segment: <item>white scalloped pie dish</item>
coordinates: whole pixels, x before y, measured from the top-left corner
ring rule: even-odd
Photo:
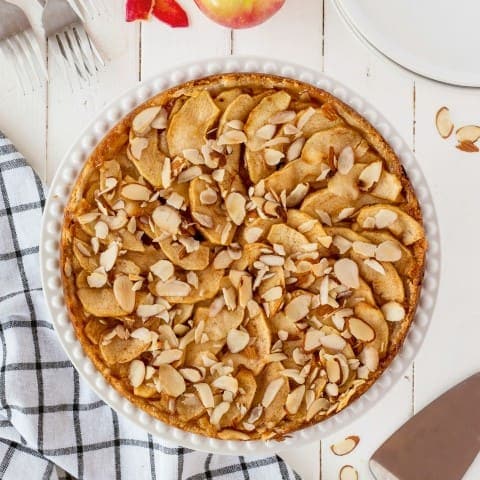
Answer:
[[[440,264],[440,246],[438,226],[430,192],[420,168],[409,148],[389,123],[366,102],[344,86],[321,73],[299,66],[258,58],[228,57],[199,62],[161,74],[137,86],[105,108],[76,141],[61,163],[51,184],[43,218],[40,245],[41,269],[44,293],[54,326],[62,345],[73,364],[87,383],[108,405],[142,429],[169,442],[198,450],[223,454],[264,454],[307,443],[335,433],[374,406],[399,378],[410,364],[423,341],[433,312],[439,284]],[[71,188],[85,161],[103,137],[121,118],[147,99],[165,89],[192,79],[223,72],[258,72],[282,75],[312,84],[329,92],[348,104],[367,119],[383,136],[399,157],[411,181],[422,209],[429,248],[427,256],[424,282],[414,321],[400,351],[386,370],[370,389],[341,412],[320,423],[292,433],[284,441],[229,441],[210,438],[184,431],[166,424],[139,409],[109,385],[84,353],[68,317],[62,290],[59,266],[59,246],[64,208],[68,200]]]

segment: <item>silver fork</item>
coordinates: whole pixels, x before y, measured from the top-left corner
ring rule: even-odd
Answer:
[[[34,91],[36,81],[40,87],[44,80],[48,79],[48,74],[44,63],[43,56],[36,38],[35,37],[30,23],[24,12],[18,7],[4,0],[0,0],[0,50],[7,59],[11,61],[25,94],[28,89],[29,84]]]
[[[80,78],[86,80],[94,75],[99,68],[105,64],[101,55],[94,43],[85,30],[82,23],[82,19],[71,6],[67,0],[39,0],[42,5],[45,5],[42,16],[42,23],[47,37],[51,40],[51,44],[58,58],[62,58],[67,66],[72,70],[76,71]],[[68,75],[67,69],[64,68],[65,74]]]

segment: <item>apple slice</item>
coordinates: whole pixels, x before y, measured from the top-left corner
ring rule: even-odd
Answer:
[[[201,321],[204,321],[204,327],[203,332],[208,336],[209,340],[216,341],[225,341],[229,332],[230,331],[235,329],[241,325],[244,317],[244,308],[238,308],[232,312],[224,308],[216,315],[212,317],[209,313],[209,308],[203,307],[198,307],[195,312],[194,319],[194,326],[197,327]]]
[[[148,20],[153,6],[153,0],[126,0],[126,22],[132,22],[138,20]]]
[[[174,0],[154,0],[154,3],[152,12],[155,17],[161,21],[175,28],[182,27],[188,27],[189,23],[187,14],[179,4]]]
[[[304,235],[310,243],[318,243],[318,250],[321,257],[328,256],[328,248],[331,243],[331,237],[327,235],[327,234],[323,228],[321,222],[314,217],[300,210],[293,209],[289,209],[287,213],[287,224]]]

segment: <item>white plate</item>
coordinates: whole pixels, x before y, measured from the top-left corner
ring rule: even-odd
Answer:
[[[83,378],[102,399],[120,414],[128,418],[139,427],[169,442],[198,450],[224,454],[264,454],[311,442],[331,434],[343,427],[371,408],[400,377],[413,359],[425,336],[434,307],[439,282],[440,262],[439,232],[434,208],[428,187],[419,166],[410,150],[391,125],[365,101],[339,83],[318,72],[294,65],[257,58],[230,57],[204,61],[167,72],[137,86],[107,107],[85,130],[62,161],[50,188],[43,219],[40,246],[41,269],[44,292],[53,323],[61,343],[72,362]],[[350,105],[371,122],[390,144],[400,158],[410,178],[422,207],[430,249],[427,256],[425,280],[415,319],[402,349],[385,372],[369,390],[346,409],[323,422],[296,432],[282,442],[272,441],[227,441],[209,438],[172,427],[150,416],[119,395],[104,379],[84,353],[81,345],[78,341],[68,317],[63,296],[59,267],[59,244],[63,211],[69,196],[71,188],[86,159],[108,130],[133,108],[160,91],[188,80],[216,73],[231,72],[262,72],[282,75],[310,83],[328,91]]]
[[[480,87],[480,69],[477,64],[478,48],[480,44],[480,2],[469,0],[334,0],[335,5],[347,23],[359,37],[369,45],[396,63],[407,69],[426,77],[443,82],[463,86]]]

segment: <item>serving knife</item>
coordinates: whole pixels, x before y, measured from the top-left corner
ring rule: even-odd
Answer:
[[[461,480],[480,450],[480,371],[454,387],[435,400],[413,417],[391,436],[373,455],[369,463],[371,472],[377,480]]]

